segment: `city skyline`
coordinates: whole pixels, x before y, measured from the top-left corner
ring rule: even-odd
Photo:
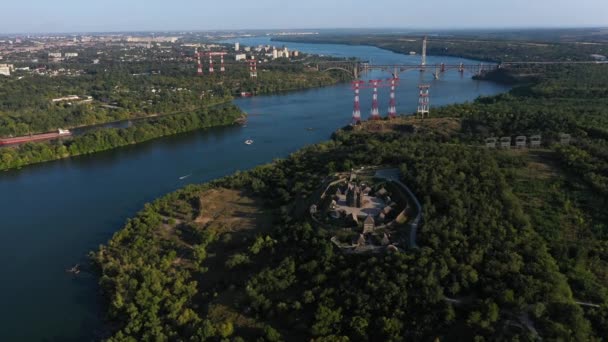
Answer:
[[[488,3],[482,0],[471,0],[447,3],[439,0],[433,0],[417,3],[410,3],[382,0],[373,4],[360,0],[339,0],[329,4],[320,0],[311,0],[304,3],[291,3],[287,6],[276,0],[247,1],[238,0],[218,6],[214,4],[184,0],[169,3],[165,2],[134,0],[127,3],[116,0],[109,0],[102,3],[85,3],[73,0],[64,0],[51,3],[39,0],[26,3],[15,2],[4,5],[4,12],[9,14],[0,23],[0,33],[65,33],[88,32],[178,31],[278,30],[285,29],[335,29],[339,28],[384,29],[489,29],[579,27],[608,27],[608,2],[599,0],[540,0],[533,3],[525,0],[514,0],[507,3]]]

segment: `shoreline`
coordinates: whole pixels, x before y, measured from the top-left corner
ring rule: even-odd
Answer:
[[[165,126],[158,124],[148,128],[156,128],[162,130],[174,130],[167,133],[161,131],[142,138],[133,137],[145,123],[140,126],[133,126],[125,128],[103,128],[84,133],[84,134],[71,137],[67,144],[60,143],[59,146],[53,146],[53,141],[57,141],[57,139],[40,142],[32,142],[16,146],[8,146],[4,149],[0,149],[9,155],[10,151],[18,151],[14,153],[18,158],[21,154],[20,151],[22,147],[33,147],[29,150],[36,149],[46,151],[51,151],[47,153],[55,153],[54,157],[38,160],[30,161],[22,164],[5,166],[0,163],[0,171],[6,171],[18,169],[32,165],[97,153],[134,145],[162,138],[195,131],[203,129],[226,127],[239,124],[247,116],[238,106],[231,104],[223,104],[228,108],[238,111],[238,115],[231,115],[218,123],[214,123],[204,122],[204,118],[198,118],[203,121],[197,124],[193,122],[193,126],[183,128],[177,127],[170,128],[178,124],[174,122],[165,122]],[[72,146],[76,144],[81,143],[85,145],[89,143],[88,138],[97,139],[92,142],[98,142],[98,147],[89,147],[84,151],[73,151]],[[111,146],[104,146],[106,141],[116,137],[123,138],[122,142],[116,142]],[[167,115],[148,118],[149,119],[167,119],[172,115]],[[181,114],[185,117],[190,113],[190,118],[197,115],[194,111]],[[127,138],[131,132],[132,138]]]
[[[79,134],[74,132],[68,137],[70,141],[82,137],[91,132],[104,130],[113,131],[120,131],[133,126],[126,127],[105,127],[133,121],[141,121],[157,119],[161,119],[173,116],[191,114],[198,110],[213,109],[223,105],[233,105],[234,97],[227,100],[189,110],[183,110],[162,114],[154,114],[146,116],[130,118],[89,125],[84,125],[71,127],[67,127],[67,129],[76,131],[81,130],[85,131]],[[243,115],[246,121],[247,114],[243,112],[238,106],[234,105],[243,114],[239,118],[235,118],[234,122],[202,127],[170,134],[164,134],[140,141],[102,149],[84,153],[68,154],[64,154],[58,157],[32,162],[10,167],[3,167],[2,162],[0,158],[0,171],[16,170],[32,165],[85,155],[106,151],[130,145],[134,145],[148,141],[161,138],[208,128],[223,127],[239,124],[243,121]],[[300,87],[271,92],[266,92],[254,96],[274,96],[287,94],[293,92],[321,89],[332,86],[336,86],[344,82],[336,78],[334,83],[325,85],[308,87]],[[6,149],[18,150],[23,146],[29,144],[35,144],[35,146],[40,146],[51,145],[60,139],[53,138],[46,140],[40,140],[8,145],[4,146],[0,146],[0,152]]]
[[[340,42],[334,42],[322,40],[317,41],[295,40],[284,39],[278,38],[280,39],[271,38],[271,41],[290,43],[314,44],[337,45],[369,47],[376,48],[387,51],[406,56],[409,56],[403,51],[399,51],[398,49],[370,44],[362,44],[351,42],[344,41]],[[501,61],[491,60],[485,60],[477,58],[472,57],[468,57],[456,54],[431,54],[426,57],[441,57],[462,58],[475,61],[482,63],[493,63],[497,64]],[[421,56],[419,53],[414,56]]]

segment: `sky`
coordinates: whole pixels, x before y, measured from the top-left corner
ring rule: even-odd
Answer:
[[[322,28],[391,28],[424,29],[542,27],[608,27],[608,0],[371,0],[201,0],[41,0],[6,0],[1,6],[0,33],[81,32],[214,30]]]

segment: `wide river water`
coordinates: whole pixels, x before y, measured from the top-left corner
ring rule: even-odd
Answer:
[[[92,341],[102,328],[102,307],[95,276],[84,272],[77,276],[68,275],[64,270],[77,263],[86,264],[87,253],[105,242],[147,202],[190,183],[201,183],[284,157],[304,146],[328,139],[333,131],[349,123],[352,109],[352,92],[348,84],[272,96],[238,99],[234,102],[250,115],[248,125],[205,130],[159,139],[146,143],[97,154],[36,165],[17,170],[0,173],[0,258],[2,262],[0,288],[0,341]],[[418,84],[423,80],[431,84],[431,106],[470,101],[481,95],[490,95],[508,91],[507,87],[488,82],[472,81],[469,74],[463,77],[456,72],[449,72],[440,80],[433,80],[431,73],[410,72],[402,75],[397,97],[399,113],[410,113],[416,110]],[[305,52],[344,57],[356,57],[378,63],[419,63],[419,56],[406,56],[372,47],[319,44],[285,43],[289,48]],[[443,57],[428,57],[428,64],[474,62],[466,59]],[[364,119],[369,116],[371,92],[363,89],[361,105]],[[241,46],[264,44],[284,45],[261,38],[239,39]],[[387,89],[380,89],[380,111],[386,116],[388,101]],[[370,73],[367,78],[389,78],[389,73]],[[249,146],[242,143],[248,138],[256,142]]]

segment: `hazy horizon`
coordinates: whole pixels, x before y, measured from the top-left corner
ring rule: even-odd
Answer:
[[[107,0],[103,2],[85,2],[73,0],[59,0],[52,2],[33,0],[26,2],[14,2],[3,5],[5,16],[0,24],[0,34],[37,33],[57,33],[150,32],[268,30],[326,30],[333,29],[428,30],[515,29],[598,28],[608,27],[608,1],[598,0],[540,0],[533,2],[526,0],[512,0],[507,3],[489,3],[483,0],[467,0],[446,3],[440,0],[428,0],[424,2],[407,4],[401,1],[382,0],[371,3],[361,0],[336,0],[331,3],[321,0],[314,0],[286,4],[277,0],[244,1],[239,0],[223,3],[221,7],[191,0],[178,0],[173,2],[133,0],[128,3],[117,0]]]
[[[458,31],[496,32],[518,30],[565,30],[588,29],[604,29],[608,30],[608,25],[604,26],[598,25],[591,25],[587,26],[537,26],[487,27],[430,27],[426,28],[422,27],[360,27],[356,28],[352,27],[328,27],[324,28],[314,27],[303,28],[299,27],[271,28],[244,28],[226,29],[222,30],[218,29],[174,29],[168,30],[156,29],[140,30],[136,29],[132,30],[80,31],[42,31],[0,32],[0,36],[21,35],[28,34],[26,35],[63,34],[69,35],[88,34],[112,34],[135,33],[141,34],[150,33],[204,33],[208,32],[212,33],[268,33],[286,31],[294,32],[305,31],[324,33],[328,31],[379,31],[383,33],[419,33],[432,34],[436,32],[460,32]]]

